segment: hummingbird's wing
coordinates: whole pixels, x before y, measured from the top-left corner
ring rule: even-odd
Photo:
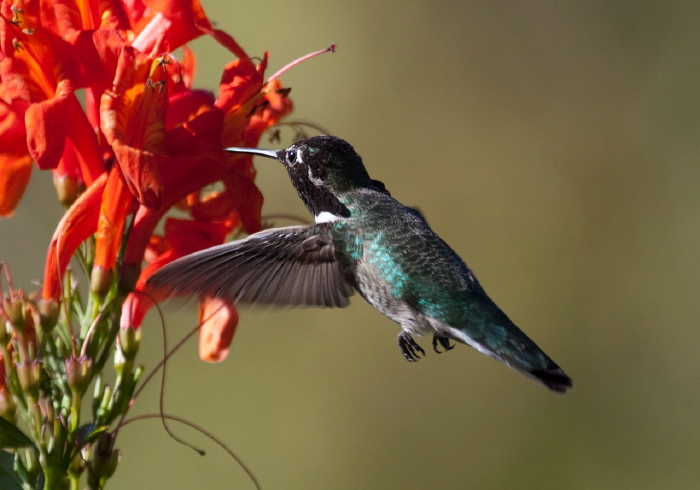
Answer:
[[[242,302],[294,306],[300,305],[334,307],[346,307],[354,290],[347,282],[335,254],[335,249],[330,233],[329,224],[295,226],[265,230],[238,241],[228,243],[201,251],[176,260],[161,268],[148,279],[145,288],[159,298],[186,295],[199,295],[230,298],[237,302]]]

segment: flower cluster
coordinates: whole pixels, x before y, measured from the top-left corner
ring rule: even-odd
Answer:
[[[256,146],[264,132],[292,110],[292,103],[275,74],[266,81],[267,53],[257,59],[249,57],[230,35],[212,27],[198,0],[0,0],[0,216],[10,216],[20,201],[35,164],[42,170],[51,170],[59,200],[67,209],[49,244],[41,292],[28,295],[8,284],[0,311],[0,446],[13,451],[15,469],[25,487],[57,488],[70,480],[74,485],[87,465],[89,485],[100,488],[115,469],[117,454],[107,427],[127,410],[141,371],[134,364],[142,319],[154,300],[139,293],[148,277],[161,266],[181,256],[224,242],[227,236],[260,230],[263,197],[254,182],[255,172],[250,155],[222,152],[227,146]],[[203,297],[200,301],[200,357],[212,361],[224,359],[239,317],[233,304]],[[195,57],[186,44],[201,35],[209,35],[236,58],[223,69],[218,95],[193,88]],[[80,401],[90,383],[94,384],[93,423],[79,428]],[[114,349],[117,379],[113,388],[106,385],[100,374]],[[82,292],[68,263],[75,258],[89,279],[89,294]],[[155,228],[171,208],[178,208],[181,218],[166,218],[161,236]],[[18,410],[29,429],[28,437],[15,425]]]

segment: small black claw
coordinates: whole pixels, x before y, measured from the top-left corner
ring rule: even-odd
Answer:
[[[436,353],[440,353],[445,352],[454,348],[454,345],[451,345],[449,339],[435,334],[432,342],[433,348]],[[438,345],[439,345],[444,349],[443,351],[439,350]]]
[[[407,361],[412,362],[416,362],[421,356],[425,356],[425,352],[415,341],[410,334],[404,331],[398,335],[398,345]]]

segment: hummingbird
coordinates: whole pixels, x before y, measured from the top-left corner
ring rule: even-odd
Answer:
[[[426,353],[412,337],[432,334],[433,350],[439,353],[455,348],[451,341],[463,344],[502,362],[557,393],[564,393],[573,386],[572,381],[489,297],[465,262],[433,231],[419,211],[403,205],[391,196],[383,183],[370,177],[361,158],[349,143],[338,137],[323,135],[304,139],[280,151],[251,148],[225,148],[226,151],[264,156],[283,163],[297,192],[315,219],[315,224],[267,229],[240,240],[213,247],[176,260],[158,270],[147,282],[147,288],[161,296],[196,295],[223,297],[239,302],[291,306],[345,307],[355,291],[381,313],[401,326],[397,345],[408,362],[416,361]]]

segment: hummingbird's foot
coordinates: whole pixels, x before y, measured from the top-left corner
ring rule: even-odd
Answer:
[[[434,351],[439,354],[445,352],[454,348],[454,345],[451,345],[449,339],[445,337],[435,334],[432,343]],[[438,345],[442,347],[445,350],[439,350]]]
[[[416,362],[421,356],[425,356],[425,351],[419,346],[408,332],[402,331],[398,336],[398,345],[407,361],[412,362]]]

